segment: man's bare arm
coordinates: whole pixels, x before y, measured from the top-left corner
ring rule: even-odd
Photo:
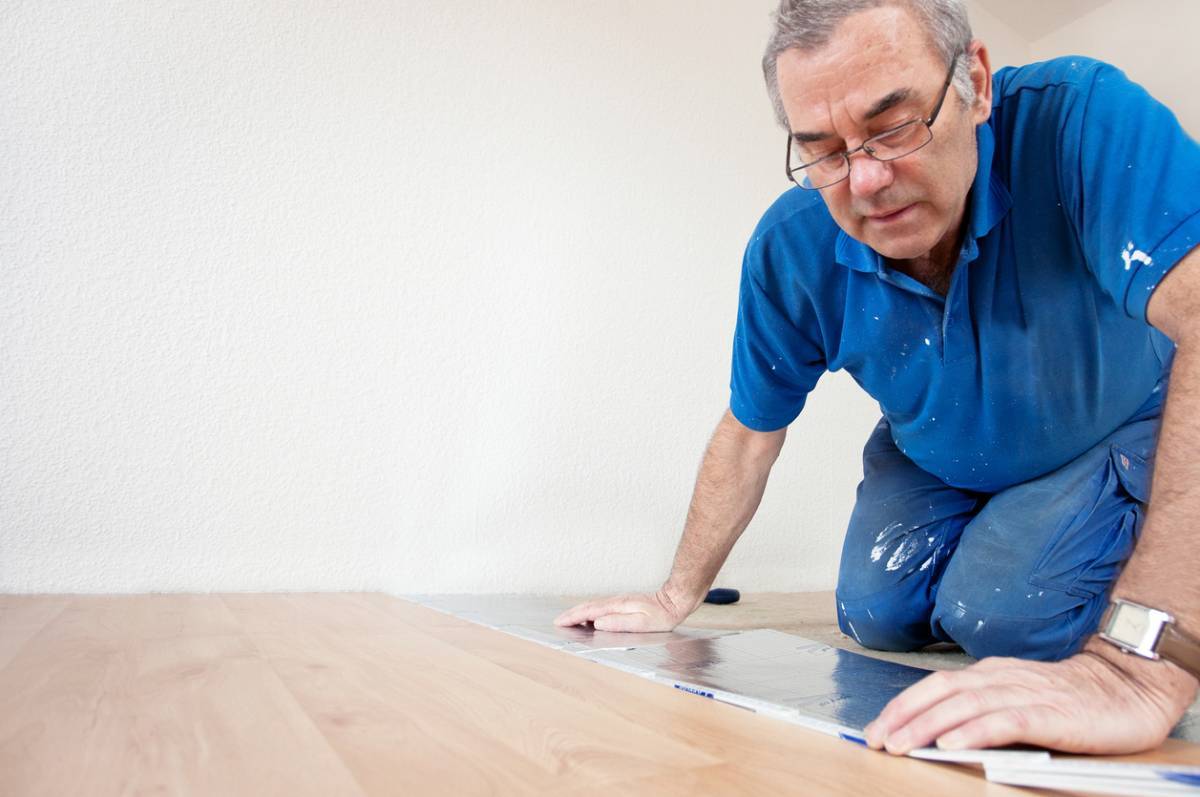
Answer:
[[[764,493],[769,474],[784,444],[787,428],[765,433],[747,429],[727,409],[711,439],[698,475],[682,538],[676,553],[671,573],[664,586],[668,596],[689,608],[688,614],[699,605],[734,545],[756,512]]]
[[[1195,523],[1200,514],[1200,461],[1195,454],[1200,450],[1200,248],[1194,249],[1168,273],[1151,297],[1147,309],[1148,320],[1174,340],[1177,345],[1159,441],[1149,510],[1144,528],[1133,555],[1113,590],[1113,597],[1131,600],[1172,612],[1183,629],[1200,636],[1200,580],[1195,576],[1200,569],[1200,535],[1196,534]]]
[[[961,671],[931,675],[896,698],[864,732],[870,746],[901,754],[934,741],[946,748],[986,747],[1023,742],[1074,752],[1115,754],[1141,751],[1160,744],[1195,697],[1198,679],[1173,664],[1126,654],[1092,636],[1081,653],[1059,662],[1047,663],[1001,658],[985,659]],[[1111,595],[1174,613],[1181,628],[1194,635],[1200,632],[1200,542],[1194,523],[1200,512],[1200,466],[1194,452],[1200,449],[1200,247],[1178,262],[1150,297],[1147,319],[1177,343],[1157,450],[1150,505],[1140,538]]]
[[[771,432],[758,432],[745,427],[726,409],[711,438],[703,458],[672,569],[664,585],[656,593],[626,594],[581,604],[562,613],[554,622],[562,626],[593,622],[598,630],[624,631],[654,631],[669,630],[679,624],[699,606],[727,556],[758,508],[772,467],[784,443],[787,428]]]

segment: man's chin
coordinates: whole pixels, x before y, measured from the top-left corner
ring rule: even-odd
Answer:
[[[928,255],[931,250],[932,245],[916,236],[906,237],[902,239],[890,238],[883,240],[874,240],[866,242],[871,248],[885,258],[892,260],[912,260]]]

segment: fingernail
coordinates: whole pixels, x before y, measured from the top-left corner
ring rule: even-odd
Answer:
[[[940,737],[936,740],[936,744],[939,749],[948,750],[957,750],[965,747],[965,741],[962,734],[952,731]]]
[[[912,747],[911,742],[911,735],[906,731],[902,730],[889,736],[885,739],[884,744],[887,750],[892,753],[906,753]]]
[[[863,730],[863,735],[869,745],[875,747],[879,740],[875,738],[877,734],[877,726],[875,722],[871,722]]]

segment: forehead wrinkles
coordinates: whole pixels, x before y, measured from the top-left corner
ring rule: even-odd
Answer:
[[[794,107],[802,111],[803,118],[794,121],[805,123],[796,129],[831,132],[830,126],[834,121],[844,127],[849,123],[861,123],[863,115],[874,103],[894,90],[907,87],[921,93],[926,88],[916,78],[919,71],[916,67],[934,59],[928,39],[906,10],[896,7],[884,7],[854,15],[844,21],[826,45],[814,51],[790,51],[780,58],[791,56],[794,73],[791,90]]]
[[[839,62],[831,60],[807,71],[806,77],[797,88],[803,94],[797,98],[800,117],[795,122],[795,129],[811,132],[831,132],[844,136],[857,130],[866,124],[865,115],[880,100],[898,89],[912,89],[914,97],[921,97],[925,87],[915,80],[912,67],[898,62],[894,59],[883,60],[865,57]]]

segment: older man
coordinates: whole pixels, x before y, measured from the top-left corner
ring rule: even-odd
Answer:
[[[1195,697],[1200,669],[1200,540],[1190,525],[1200,512],[1200,437],[1200,190],[1200,149],[1167,110],[1113,67],[1085,58],[1064,58],[991,74],[987,49],[972,36],[960,0],[783,0],[763,64],[768,88],[787,134],[787,174],[796,184],[765,213],[746,250],[734,347],[730,407],[709,443],[672,573],[658,592],[590,602],[563,613],[560,624],[592,622],[600,629],[650,631],[674,627],[695,609],[757,506],[787,430],[822,372],[845,368],[884,410],[864,452],[864,474],[844,546],[837,591],[840,627],[866,647],[910,651],[938,641],[954,642],[982,661],[958,673],[937,673],[898,697],[867,730],[869,744],[899,753],[933,742],[948,748],[1027,742],[1082,752],[1127,752],[1159,744]]]

